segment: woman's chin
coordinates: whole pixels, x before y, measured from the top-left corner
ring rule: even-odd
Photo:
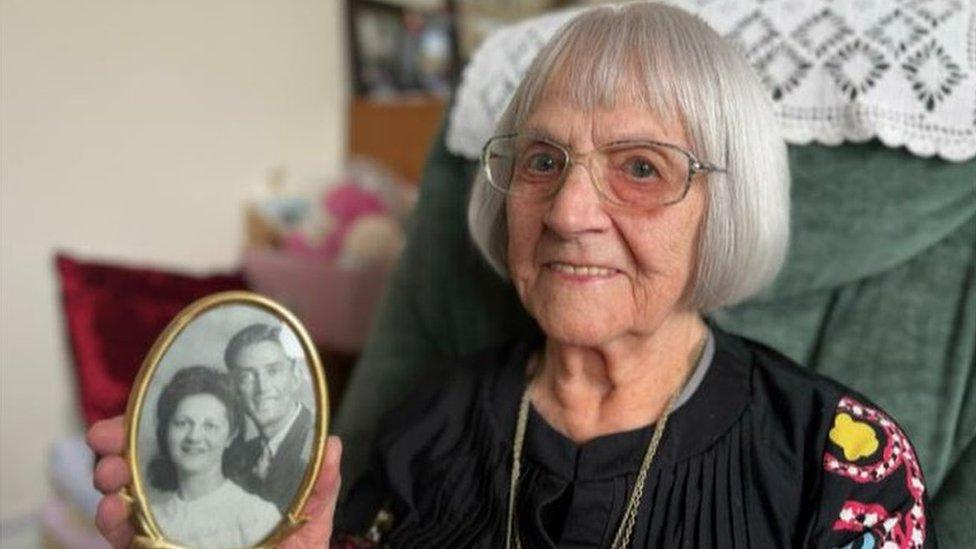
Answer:
[[[593,347],[606,343],[623,331],[623,327],[617,325],[618,318],[601,318],[602,314],[593,316],[582,314],[572,315],[550,314],[537,316],[536,320],[549,339],[553,339],[565,344]]]
[[[620,303],[611,295],[590,295],[586,292],[575,293],[571,292],[556,291],[534,296],[526,302],[528,311],[548,337],[568,343],[593,346],[609,341],[616,335],[626,331],[625,319],[629,318],[629,307],[625,306],[612,307],[608,303]]]
[[[187,459],[176,465],[177,469],[182,475],[191,476],[199,475],[201,473],[206,472],[215,467],[215,464],[210,460],[201,460]]]

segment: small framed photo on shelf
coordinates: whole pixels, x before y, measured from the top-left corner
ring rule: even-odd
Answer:
[[[394,96],[404,93],[422,93],[443,97],[449,93],[456,67],[456,46],[451,15],[446,8],[431,7],[431,2],[420,2],[414,7],[410,1],[386,2],[375,0],[347,0],[351,61],[356,95],[380,98]]]

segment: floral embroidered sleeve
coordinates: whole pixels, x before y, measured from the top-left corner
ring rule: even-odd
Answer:
[[[829,432],[822,461],[823,476],[819,515],[814,527],[813,536],[816,547],[906,549],[936,547],[928,514],[924,479],[913,447],[902,429],[883,411],[848,397],[842,397],[838,403]]]

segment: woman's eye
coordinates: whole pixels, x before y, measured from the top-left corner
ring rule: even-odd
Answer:
[[[626,171],[627,175],[635,179],[648,179],[659,175],[658,171],[650,161],[642,158],[636,158],[629,160],[626,166]]]
[[[555,159],[550,155],[546,153],[539,153],[529,157],[528,166],[532,172],[542,174],[549,173],[557,169],[557,164]]]

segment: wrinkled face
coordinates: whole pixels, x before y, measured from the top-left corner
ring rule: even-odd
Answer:
[[[233,374],[249,415],[265,433],[284,422],[294,409],[299,381],[293,361],[288,358],[279,344],[269,341],[262,341],[242,348],[237,354]]]
[[[645,211],[632,211],[603,202],[585,167],[575,164],[568,172],[561,188],[552,198],[508,196],[507,203],[509,273],[524,305],[548,335],[563,342],[592,346],[609,343],[622,336],[649,334],[675,313],[689,311],[685,304],[695,270],[698,235],[706,204],[706,194],[701,181],[693,181],[686,198],[674,204]],[[664,123],[638,107],[622,104],[612,109],[585,112],[558,98],[545,98],[520,130],[545,135],[580,155],[609,143],[631,140],[651,140],[665,142],[691,149],[678,122]]]
[[[167,437],[171,460],[181,474],[191,474],[203,472],[221,467],[221,460],[224,450],[229,446],[234,434],[230,429],[228,413],[222,401],[213,395],[204,393],[187,396],[180,401],[169,422]]]

